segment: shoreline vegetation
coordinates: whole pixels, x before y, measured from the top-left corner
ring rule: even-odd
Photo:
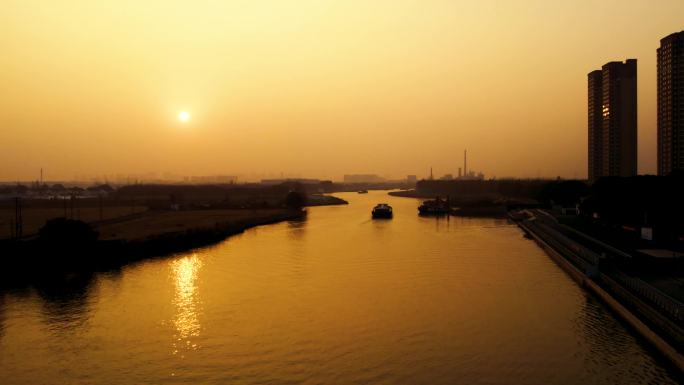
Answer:
[[[287,189],[249,191],[245,194],[234,194],[221,200],[210,201],[186,195],[180,205],[178,197],[170,196],[166,205],[153,197],[128,199],[113,195],[106,200],[69,200],[61,210],[62,201],[54,201],[22,199],[22,211],[24,231],[21,237],[0,237],[0,254],[3,260],[3,267],[0,271],[0,287],[19,287],[37,280],[51,279],[58,275],[83,274],[120,268],[128,263],[152,257],[160,257],[214,244],[254,227],[286,221],[302,221],[306,219],[306,207],[329,205],[344,205],[349,203],[333,196]],[[98,221],[97,211],[102,219],[102,212],[115,213]],[[2,207],[0,210],[11,211],[11,207]],[[78,205],[75,210],[66,205]],[[226,204],[231,197],[234,203]],[[128,207],[121,202],[130,202]]]
[[[238,210],[198,210],[181,212],[158,212],[152,211],[103,225],[90,227],[95,233],[102,232],[97,239],[91,240],[62,238],[55,240],[37,236],[28,240],[16,241],[4,240],[0,243],[5,266],[0,272],[0,286],[11,287],[29,284],[35,280],[50,279],[54,275],[87,273],[117,269],[129,263],[149,258],[162,257],[189,250],[214,244],[254,227],[286,221],[298,221],[305,220],[307,213],[305,209],[284,209]]]
[[[388,194],[392,196],[399,197],[425,199],[433,199],[437,197],[445,199],[448,197],[451,204],[454,208],[450,215],[470,217],[507,218],[508,205],[513,203],[520,204],[521,202],[516,201],[514,202],[491,196],[452,197],[447,195],[442,195],[414,190],[391,191]]]

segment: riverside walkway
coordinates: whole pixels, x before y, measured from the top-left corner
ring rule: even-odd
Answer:
[[[520,227],[541,244],[550,254],[575,280],[595,293],[672,362],[680,371],[684,373],[684,357],[681,353],[684,348],[684,304],[637,277],[628,274],[619,268],[621,261],[632,258],[632,256],[600,241],[561,224],[548,212],[538,209],[528,209],[510,213],[511,217],[519,223]]]

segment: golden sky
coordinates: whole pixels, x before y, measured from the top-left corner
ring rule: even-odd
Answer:
[[[585,0],[563,1],[541,0],[307,0],[181,1],[3,0],[0,17],[0,180],[36,179],[42,166],[48,179],[70,179],[77,175],[96,175],[120,173],[171,172],[182,175],[235,174],[278,174],[340,179],[344,173],[377,173],[387,176],[426,175],[432,165],[436,174],[457,173],[464,147],[469,151],[469,165],[489,176],[545,176],[586,177],[587,107],[586,73],[611,60],[638,59],[639,173],[655,173],[656,123],[656,51],[661,37],[684,29],[684,0]],[[180,110],[191,114],[187,123],[177,119]]]

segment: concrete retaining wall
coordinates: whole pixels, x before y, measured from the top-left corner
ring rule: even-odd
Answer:
[[[630,311],[573,265],[564,257],[560,253],[555,250],[543,239],[522,222],[518,222],[518,225],[538,243],[545,251],[573,280],[603,301],[611,310],[625,322],[672,364],[678,370],[681,375],[684,375],[684,356],[640,320]]]

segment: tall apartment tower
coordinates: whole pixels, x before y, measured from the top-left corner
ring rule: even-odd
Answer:
[[[661,39],[661,44],[657,51],[657,140],[657,170],[659,175],[667,175],[675,170],[684,170],[684,30]]]
[[[590,181],[594,181],[603,175],[603,128],[602,105],[603,92],[602,83],[602,70],[596,70],[588,73],[588,177]]]
[[[637,174],[637,64],[636,59],[629,59],[624,62],[610,62],[604,65],[601,70],[593,71],[588,75],[589,84],[589,179],[593,181],[603,176],[632,176]]]

